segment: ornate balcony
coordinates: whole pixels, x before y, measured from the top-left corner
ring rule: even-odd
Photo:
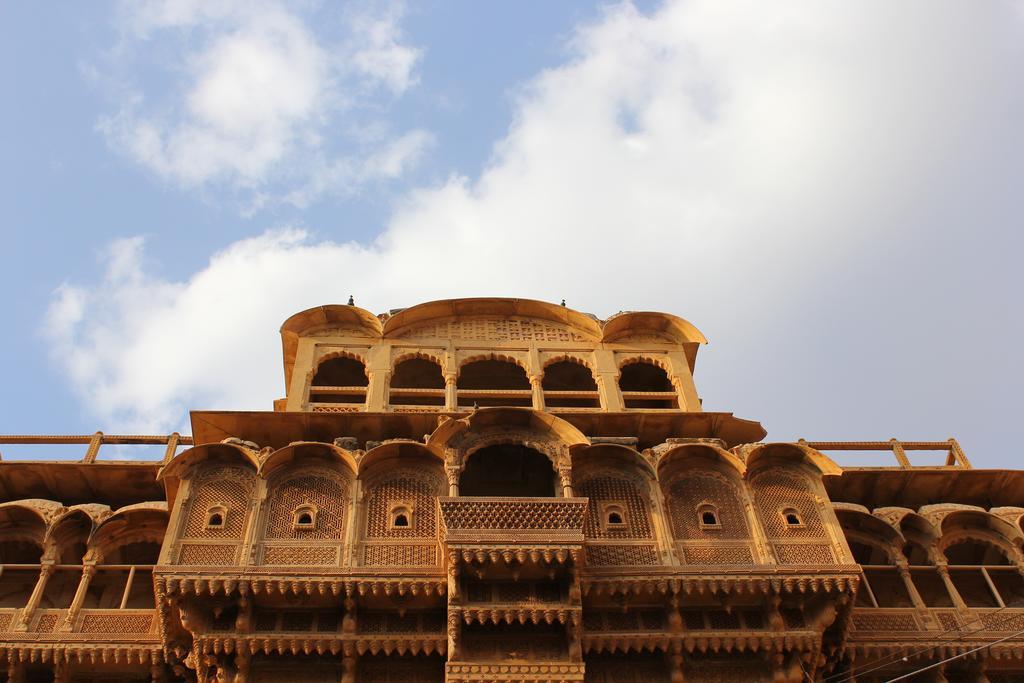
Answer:
[[[588,499],[582,498],[442,497],[439,501],[448,553],[457,553],[463,561],[521,563],[529,562],[566,564],[570,559],[579,561],[584,541],[584,520]]]

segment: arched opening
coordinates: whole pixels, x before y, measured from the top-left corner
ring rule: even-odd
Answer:
[[[722,525],[719,520],[718,512],[716,507],[712,505],[702,505],[698,510],[700,528],[718,528]]]
[[[551,462],[546,456],[531,448],[514,444],[500,444],[480,449],[470,456],[460,477],[460,495],[465,496],[553,497],[555,493],[555,475]]]
[[[227,510],[222,506],[216,506],[209,509],[207,513],[206,529],[222,529],[225,525]]]
[[[637,359],[622,366],[620,373],[619,385],[625,407],[641,409],[678,409],[678,398],[666,371],[662,368],[652,363]]]
[[[293,525],[295,529],[304,530],[314,529],[316,525],[316,510],[309,506],[301,506],[294,511],[293,518]]]
[[[902,552],[909,565],[914,566],[921,566],[932,565],[928,555],[927,550],[919,543],[912,541],[908,541],[903,547]]]
[[[87,609],[153,609],[155,605],[152,572],[153,566],[158,564],[161,544],[156,539],[126,543],[106,550],[103,554],[103,561],[88,586],[85,599],[82,606]],[[134,570],[121,568],[126,565],[134,566]],[[118,568],[106,568],[111,565],[118,565]]]
[[[944,554],[949,564],[949,576],[956,590],[965,603],[970,607],[999,607],[999,598],[994,594],[993,586],[1001,592],[1006,591],[1011,598],[1013,593],[1024,593],[1020,577],[1014,568],[1009,574],[999,570],[1011,564],[1005,552],[995,544],[979,539],[966,538],[957,541],[945,548]]]
[[[401,506],[394,509],[391,514],[391,527],[398,529],[406,529],[411,527],[411,514],[408,508],[404,506]]]
[[[785,524],[790,527],[796,527],[803,526],[803,521],[798,511],[794,508],[786,508],[782,513]]]
[[[981,540],[965,539],[946,548],[944,553],[950,565],[969,565],[973,566],[984,565],[1009,565],[1010,563],[1003,550],[994,544]]]
[[[25,607],[34,589],[39,576],[39,569],[13,569],[4,567],[0,577],[0,607],[7,608],[18,608]],[[43,548],[37,544],[29,541],[16,539],[0,541],[0,564],[15,564],[36,565],[40,564]]]
[[[542,382],[545,406],[549,408],[600,408],[598,388],[590,369],[580,363],[567,360],[561,360],[546,366]]]
[[[458,407],[490,407],[499,406],[528,407],[532,406],[531,386],[524,369],[515,363],[507,360],[487,359],[468,363],[461,367],[457,381]]]
[[[390,383],[389,404],[394,405],[445,406],[445,382],[440,365],[433,361],[421,358],[410,358],[399,363],[395,366]]]
[[[861,565],[878,566],[891,564],[890,556],[886,549],[878,545],[862,542],[848,538],[848,544],[856,562]]]
[[[365,403],[368,383],[368,379],[363,362],[346,356],[336,356],[319,363],[311,384],[310,403],[337,403],[356,404]]]

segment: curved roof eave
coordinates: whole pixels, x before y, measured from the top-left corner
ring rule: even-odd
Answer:
[[[259,471],[260,463],[258,455],[234,443],[214,443],[200,444],[178,454],[158,471],[156,477],[159,482],[169,477],[177,477],[182,469],[195,460],[205,459],[215,452],[221,452],[239,456],[244,462],[252,466],[254,470]]]
[[[380,319],[370,311],[353,305],[341,304],[330,304],[310,308],[290,316],[282,325],[280,329],[285,371],[286,387],[290,385],[298,344],[298,339],[303,336],[307,336],[319,328],[347,323],[352,324],[372,338],[382,337],[383,329]]]
[[[675,315],[660,312],[646,311],[628,311],[613,316],[604,322],[602,329],[602,342],[612,342],[628,336],[630,331],[651,331],[666,334],[674,339],[677,343],[684,344],[688,343],[707,344],[708,342],[705,336],[698,328],[688,321]]]
[[[335,445],[322,442],[296,442],[270,453],[259,467],[257,471],[260,476],[266,478],[276,470],[299,457],[305,455],[304,451],[309,451],[314,458],[326,452],[332,455],[334,459],[341,463],[355,476],[358,470],[358,464],[354,456],[347,450]]]

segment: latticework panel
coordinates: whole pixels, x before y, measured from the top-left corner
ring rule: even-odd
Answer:
[[[399,337],[439,338],[448,339],[453,338],[494,341],[584,341],[585,337],[568,328],[546,322],[524,318],[504,317],[475,317],[471,319],[432,322],[410,328],[400,333]]]
[[[589,512],[585,524],[585,533],[587,537],[616,539],[633,538],[642,538],[647,539],[652,537],[649,503],[639,490],[636,484],[626,478],[604,475],[586,479],[576,486],[577,495],[589,497]],[[607,528],[603,523],[602,515],[604,505],[611,502],[619,503],[624,508],[626,528]]]
[[[766,534],[773,538],[798,538],[823,537],[825,533],[820,513],[809,483],[795,476],[777,472],[769,472],[755,478],[753,484],[758,511]],[[782,511],[792,507],[800,514],[802,525],[788,525]]]
[[[58,623],[59,615],[55,613],[46,613],[41,615],[40,615],[33,630],[40,633],[50,633],[54,631]]]
[[[349,483],[339,476],[324,472],[309,472],[292,476],[276,484],[271,491],[265,538],[270,539],[341,539],[344,533],[344,523],[349,496]],[[310,528],[297,528],[294,521],[295,511],[302,506],[313,506],[316,510],[315,524]]]
[[[691,546],[687,545],[683,549],[684,560],[688,564],[729,565],[746,565],[753,564],[753,557],[749,547],[741,546],[717,546],[711,545]]]
[[[875,632],[915,632],[920,629],[913,614],[903,612],[887,614],[873,613],[866,614],[855,611],[852,617],[853,628],[858,631]]]
[[[8,612],[9,613],[0,613],[0,631],[5,631],[9,630],[10,626],[13,616],[13,614]]]
[[[153,618],[153,614],[139,614],[135,613],[113,614],[86,614],[82,622],[81,631],[85,633],[149,633]]]
[[[323,566],[336,565],[338,561],[338,551],[336,546],[305,546],[290,545],[286,546],[265,546],[263,551],[262,564],[269,565],[316,566]]]
[[[667,505],[673,533],[677,539],[743,539],[751,537],[740,496],[734,484],[718,476],[704,473],[690,473],[674,481],[669,488]],[[701,526],[699,507],[705,504],[716,506],[719,524],[716,528]]]
[[[254,473],[246,468],[221,466],[203,472],[193,483],[193,492],[183,536],[187,538],[228,538],[241,539],[246,529],[250,506],[250,501],[254,483]],[[207,528],[209,511],[216,506],[222,506],[226,508],[222,526]]]
[[[437,532],[436,497],[438,485],[409,470],[400,470],[392,476],[369,485],[366,495],[367,538],[434,538]],[[391,512],[394,506],[399,504],[411,506],[411,518],[409,527],[392,527]]]
[[[382,545],[375,544],[364,546],[364,564],[368,566],[433,566],[438,563],[437,548],[436,544],[424,544],[406,545],[394,544]]]
[[[955,613],[949,612],[937,612],[936,616],[942,629],[946,631],[959,630],[961,627],[959,618]]]
[[[816,565],[814,564],[827,565],[835,564],[835,557],[831,546],[819,544],[805,544],[801,545],[795,544],[775,544],[774,548],[779,564]]]
[[[227,544],[190,544],[186,543],[181,545],[177,564],[188,565],[217,566],[230,565],[236,562],[237,551],[239,546]]]
[[[655,546],[651,545],[622,544],[614,545],[590,545],[586,546],[587,564],[595,566],[618,565],[642,565],[647,566],[661,564]]]

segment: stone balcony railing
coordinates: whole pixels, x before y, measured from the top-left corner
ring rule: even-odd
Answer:
[[[450,549],[494,545],[514,553],[517,548],[522,552],[552,552],[559,555],[559,549],[582,547],[584,540],[583,524],[587,508],[587,498],[442,497],[439,501],[446,542]]]

